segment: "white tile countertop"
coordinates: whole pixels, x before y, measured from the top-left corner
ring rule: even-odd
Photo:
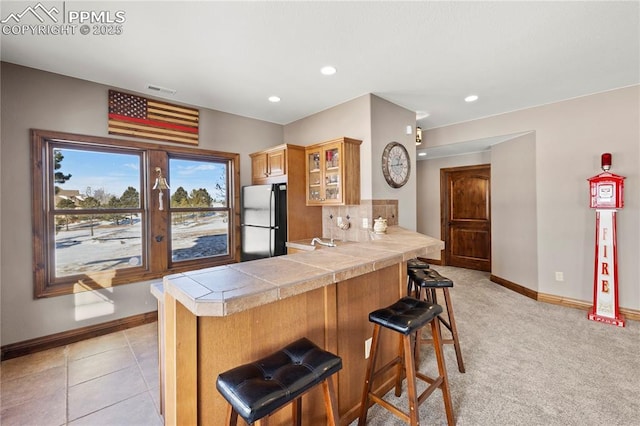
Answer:
[[[390,226],[386,234],[376,235],[371,241],[350,243],[316,250],[192,271],[166,276],[163,281],[164,291],[168,292],[196,316],[225,316],[309,291],[388,267],[419,256],[423,257],[443,249],[445,244],[440,240],[396,226]]]

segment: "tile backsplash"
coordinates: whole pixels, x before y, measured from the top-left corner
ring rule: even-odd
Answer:
[[[398,225],[398,200],[361,200],[361,205],[331,206],[322,206],[323,226],[323,238],[332,238],[337,240],[361,242],[370,240],[370,232],[372,232],[374,223],[373,220],[381,217],[387,219],[387,226]],[[341,229],[338,224],[339,219],[342,219],[343,226],[349,223],[348,229]],[[363,227],[363,219],[367,219],[367,227]]]

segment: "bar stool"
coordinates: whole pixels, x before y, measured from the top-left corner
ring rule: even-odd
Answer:
[[[413,294],[417,294],[417,288],[413,282],[409,273],[413,270],[418,270],[429,269],[430,267],[429,263],[423,258],[417,257],[419,258],[409,259],[407,262],[407,295],[412,296]]]
[[[385,308],[374,311],[369,314],[369,321],[374,323],[372,347],[366,373],[365,383],[360,408],[359,426],[365,426],[370,400],[378,404],[403,420],[413,426],[419,425],[418,409],[420,404],[433,393],[435,389],[440,388],[442,392],[448,425],[454,424],[453,412],[445,363],[440,336],[440,329],[435,320],[442,311],[441,306],[409,297],[404,297],[395,303]],[[438,378],[432,378],[417,371],[411,346],[411,335],[419,330],[430,322],[434,340],[434,344],[439,374]],[[403,377],[403,372],[407,379],[409,410],[408,414],[401,410],[378,395],[372,390],[374,379],[378,376],[388,371],[396,365],[395,386],[395,395],[400,396]],[[382,327],[400,334],[400,342],[399,355],[376,371],[375,366],[378,353],[380,332]],[[429,385],[422,394],[417,395],[416,379],[424,380]]]
[[[334,392],[333,375],[342,368],[342,361],[340,357],[321,349],[308,339],[302,338],[278,351],[257,361],[240,366],[219,374],[215,386],[229,404],[226,420],[229,425],[236,425],[238,414],[250,425],[267,425],[269,416],[283,406],[292,403],[294,424],[300,426],[302,422],[302,395],[317,385],[322,384],[324,393],[324,401],[329,425],[338,425],[338,416],[336,396]]]
[[[451,339],[443,339],[442,344],[454,344],[459,372],[464,373],[465,371],[454,313],[453,307],[449,291],[449,288],[453,287],[453,281],[441,275],[436,271],[432,269],[412,269],[408,268],[408,276],[410,280],[415,288],[415,297],[436,304],[438,303],[436,290],[441,289],[444,295],[446,310],[446,320],[442,314],[438,315],[439,322],[445,326],[451,334]],[[416,362],[419,362],[420,345],[423,343],[431,343],[434,339],[423,339],[419,332],[416,339]]]

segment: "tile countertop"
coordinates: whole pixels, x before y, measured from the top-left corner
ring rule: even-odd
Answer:
[[[165,276],[163,282],[164,289],[197,316],[225,316],[342,281],[377,270],[420,256],[426,256],[430,253],[444,249],[444,244],[441,240],[396,226],[392,226],[387,229],[387,234],[375,235],[371,241],[340,245],[326,249],[303,252],[288,255],[233,264]]]

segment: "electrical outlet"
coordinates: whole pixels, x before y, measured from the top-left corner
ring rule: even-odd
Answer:
[[[563,272],[555,272],[555,280],[559,282],[560,282],[564,281],[564,277]]]
[[[366,229],[367,227],[368,229],[368,217],[367,219],[366,217],[362,219],[362,227]]]
[[[365,359],[367,359],[369,358],[372,342],[372,338],[368,338],[370,339],[365,340]]]

